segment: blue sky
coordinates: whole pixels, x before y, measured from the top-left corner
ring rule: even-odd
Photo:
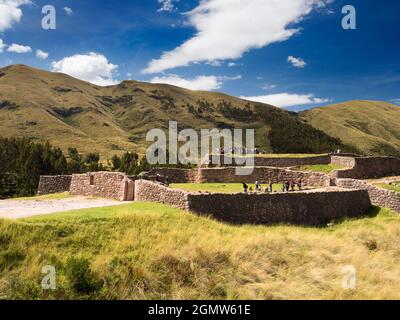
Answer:
[[[104,85],[127,79],[170,83],[193,89],[213,90],[266,102],[296,110],[355,99],[383,100],[400,104],[400,59],[399,22],[400,2],[396,0],[347,0],[206,0],[202,1],[186,0],[114,0],[56,1],[0,0],[0,66],[21,63],[44,69],[64,72],[85,80]],[[357,30],[344,30],[341,23],[343,16],[342,7],[349,4],[357,9]],[[56,10],[56,30],[42,30],[41,23],[43,16],[41,8],[46,5],[53,5]]]

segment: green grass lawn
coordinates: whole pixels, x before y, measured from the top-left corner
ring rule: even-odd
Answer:
[[[173,184],[170,186],[174,189],[179,189],[184,190],[190,192],[198,192],[221,193],[239,193],[243,192],[243,185],[240,183],[225,183],[227,184],[219,183],[202,183],[204,184],[196,183],[183,183],[181,184]],[[273,191],[282,191],[282,184],[273,184]],[[264,189],[270,186],[267,184],[262,184],[262,189]],[[249,188],[252,187],[255,191],[255,184],[248,184]]]
[[[307,228],[287,226],[232,226],[189,214],[164,205],[152,203],[135,203],[116,207],[89,209],[16,221],[0,220],[0,298],[15,299],[400,299],[400,241],[400,216],[386,210],[374,208],[366,218],[341,222],[326,228]],[[343,278],[342,268],[347,265],[355,266],[357,273],[357,290],[345,290],[341,287]],[[56,268],[56,291],[42,290],[41,283],[43,277],[42,268],[49,264]]]
[[[69,193],[70,192],[66,192],[62,193],[59,193],[46,195],[29,197],[14,198],[11,200],[17,200],[15,201],[22,200],[33,200],[40,201],[51,200],[66,199],[72,197]]]
[[[326,155],[328,154],[258,154],[256,155],[243,155],[243,157],[253,157],[251,156],[262,158],[297,158],[314,157],[319,156]],[[227,156],[234,156],[231,154],[227,154]]]
[[[309,165],[297,167],[296,169],[302,171],[307,171],[323,173],[330,173],[334,171],[335,170],[341,170],[346,168],[333,164],[327,164],[325,165]]]
[[[393,191],[398,192],[400,193],[400,182],[393,184],[388,184],[384,183],[374,184],[377,186],[381,188],[382,188]]]

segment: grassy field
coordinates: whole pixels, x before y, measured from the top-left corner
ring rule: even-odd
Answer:
[[[240,183],[225,183],[227,184],[219,183],[191,183],[189,184],[185,183],[180,184],[173,184],[170,186],[174,189],[179,189],[184,190],[190,192],[198,192],[221,193],[238,193],[243,192],[243,185]],[[273,191],[282,191],[282,184],[273,184]],[[262,189],[264,189],[270,186],[267,184],[262,184]],[[255,191],[255,184],[248,184],[249,188],[252,187]]]
[[[383,183],[376,184],[376,186],[386,189],[398,192],[400,193],[400,181],[399,183],[393,184],[392,185]]]
[[[400,299],[400,271],[400,217],[387,210],[373,209],[367,218],[339,223],[320,229],[283,226],[231,226],[189,214],[170,207],[152,203],[136,203],[118,207],[85,210],[29,219],[16,222],[0,220],[0,298],[25,299],[250,299]],[[44,275],[41,271],[46,264],[55,266],[57,274],[57,290],[45,291],[40,284]],[[357,290],[343,290],[342,285],[342,268],[347,265],[355,266],[357,273]]]
[[[334,171],[335,170],[340,170],[345,168],[334,164],[327,164],[325,165],[313,165],[301,166],[295,169],[302,171],[307,171],[323,173],[330,173]]]
[[[314,157],[319,156],[326,155],[328,154],[280,154],[278,153],[274,154],[268,153],[270,154],[265,154],[247,155],[243,155],[243,157],[253,157],[253,156],[257,158],[299,158]],[[227,154],[227,156],[235,156],[232,154]]]

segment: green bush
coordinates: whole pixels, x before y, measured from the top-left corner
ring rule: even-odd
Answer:
[[[90,264],[89,260],[82,258],[69,258],[66,265],[66,275],[71,285],[73,291],[77,294],[86,294],[88,295],[93,294],[101,288],[102,284],[95,276],[92,272],[90,268]]]

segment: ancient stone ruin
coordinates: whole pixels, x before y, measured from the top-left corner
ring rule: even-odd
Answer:
[[[143,201],[164,203],[192,213],[208,216],[231,223],[266,224],[278,224],[321,225],[333,220],[345,217],[358,217],[364,215],[371,205],[386,207],[400,213],[400,194],[393,191],[382,189],[360,179],[400,175],[400,159],[385,157],[359,157],[352,155],[329,155],[324,156],[301,158],[260,158],[252,174],[248,176],[236,176],[234,165],[227,166],[223,163],[220,167],[202,167],[194,169],[179,169],[161,168],[133,177],[117,172],[99,172],[66,176],[43,176],[40,180],[38,194],[45,194],[68,191],[73,195],[89,197],[101,197],[125,201]],[[302,180],[305,185],[314,188],[314,190],[286,193],[243,193],[229,194],[193,193],[172,189],[155,181],[157,176],[168,176],[170,183],[253,183],[257,180],[264,184],[270,181],[277,183],[291,179]],[[328,174],[293,170],[292,166],[333,163],[344,168]]]

